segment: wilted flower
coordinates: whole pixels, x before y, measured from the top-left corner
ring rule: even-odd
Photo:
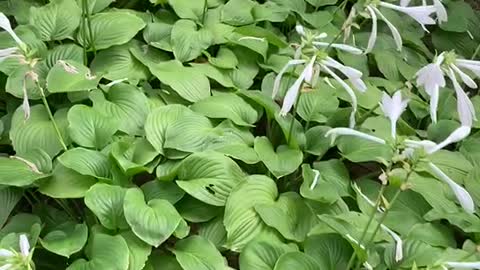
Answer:
[[[399,235],[397,234],[386,226],[382,224],[380,224],[382,229],[388,233],[394,240],[396,244],[395,249],[395,261],[398,262],[403,259],[403,242]]]
[[[371,33],[365,53],[371,52],[376,42],[377,36],[377,15],[386,23],[391,32],[397,46],[397,49],[400,51],[402,47],[402,39],[400,34],[396,27],[383,15],[377,7],[378,6],[391,9],[396,11],[401,12],[409,16],[419,23],[425,31],[427,31],[425,25],[431,25],[435,24],[435,20],[429,16],[437,10],[433,5],[431,6],[425,6],[407,7],[402,5],[400,6],[395,5],[385,2],[379,1],[378,4],[372,3],[366,6],[366,9],[370,16],[372,20],[372,28]]]
[[[468,213],[473,214],[475,210],[474,208],[475,208],[473,200],[469,193],[462,187],[458,184],[455,182],[443,172],[434,164],[430,162],[428,164],[434,175],[438,178],[446,183],[451,189],[454,193],[457,199],[464,210]]]
[[[400,91],[396,91],[392,98],[387,93],[383,93],[382,101],[380,105],[384,115],[390,119],[391,127],[391,134],[392,138],[396,138],[396,124],[401,115],[405,110],[408,104],[408,100],[402,100],[402,96]]]

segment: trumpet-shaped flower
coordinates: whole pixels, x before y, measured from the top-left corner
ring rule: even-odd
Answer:
[[[1,11],[0,13],[0,28],[4,29],[15,41],[19,47],[21,49],[25,51],[26,49],[26,45],[16,34],[11,27],[10,21],[8,19]]]
[[[293,59],[295,60],[290,60],[281,70],[276,77],[274,81],[273,89],[272,94],[272,98],[275,98],[278,93],[280,86],[281,80],[284,74],[290,67],[295,66],[306,63],[306,61],[304,60],[297,60]]]
[[[331,135],[331,143],[333,144],[337,137],[340,136],[353,136],[361,138],[367,140],[375,142],[381,144],[386,144],[386,141],[382,139],[362,132],[349,128],[333,128],[328,131],[325,135],[325,137],[330,137]]]
[[[473,214],[475,210],[475,208],[473,200],[469,193],[462,187],[458,184],[455,182],[443,172],[434,164],[430,162],[429,164],[428,162],[429,167],[435,176],[446,183],[451,189],[454,193],[458,201],[464,210],[468,213]]]
[[[379,3],[380,6],[401,12],[409,16],[419,23],[422,27],[422,28],[426,29],[424,25],[432,25],[436,24],[435,20],[429,16],[433,13],[436,12],[436,8],[432,5],[433,6],[426,6],[404,7],[395,5],[385,2],[380,1],[382,2]]]
[[[400,91],[396,91],[392,98],[386,93],[383,94],[382,101],[380,105],[384,115],[390,119],[391,127],[391,134],[392,138],[396,138],[396,124],[401,115],[405,110],[408,104],[408,100],[402,100],[402,96]]]
[[[448,21],[448,15],[446,10],[441,0],[433,0],[433,5],[435,9],[435,12],[437,17],[437,21],[440,23]],[[411,1],[412,0],[400,0],[400,6],[404,7],[408,6]],[[423,0],[423,6],[426,6],[426,0]]]
[[[449,268],[462,269],[480,269],[480,261],[475,261],[477,262],[445,262],[443,265]]]
[[[397,234],[386,226],[382,224],[381,223],[381,228],[391,236],[394,240],[396,244],[395,249],[395,261],[398,262],[403,259],[403,242],[399,235]]]
[[[27,237],[25,234],[21,234],[19,237],[19,245],[22,256],[25,258],[29,257],[30,253],[30,245]]]
[[[430,112],[431,118],[434,123],[437,121],[437,112],[439,95],[439,91],[440,87],[445,87],[446,81],[445,83],[444,74],[441,68],[441,64],[442,64],[445,58],[442,52],[436,59],[433,63],[427,65],[419,70],[416,74],[417,79],[416,81],[418,86],[423,86],[425,90],[430,97]]]

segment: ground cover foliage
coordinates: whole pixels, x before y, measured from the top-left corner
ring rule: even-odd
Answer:
[[[0,127],[0,269],[193,270],[222,270],[451,269],[480,269],[478,206],[480,202],[480,101],[476,87],[480,73],[480,14],[462,0],[391,1],[307,0],[2,0],[0,4]]]

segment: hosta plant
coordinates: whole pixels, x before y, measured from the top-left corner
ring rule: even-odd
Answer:
[[[0,0],[0,270],[78,270],[200,270],[239,270],[480,269],[480,132],[480,99],[477,91],[480,73],[480,13],[462,0],[128,0]]]

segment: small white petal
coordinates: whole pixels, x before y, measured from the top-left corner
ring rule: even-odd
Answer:
[[[25,79],[24,78],[23,85],[23,98],[22,109],[24,112],[24,120],[28,120],[30,116],[31,111],[28,97],[28,93],[27,92]]]
[[[449,66],[458,74],[462,80],[467,86],[471,88],[475,88],[475,90],[478,86],[477,85],[472,78],[462,71],[456,66],[453,64]]]
[[[405,145],[410,148],[414,149],[423,148],[427,153],[436,147],[437,147],[437,144],[435,142],[427,140],[423,140],[419,141],[411,140],[407,139],[406,141],[405,139]]]
[[[437,121],[437,114],[439,99],[439,87],[437,86],[432,89],[431,88],[430,99],[430,115],[433,123],[436,123]]]
[[[300,35],[302,36],[306,36],[305,28],[301,25],[297,24],[295,28],[296,32]]]
[[[437,19],[439,23],[447,22],[448,20],[448,16],[447,12],[445,8],[440,0],[433,0],[433,4],[436,10]]]
[[[328,35],[328,34],[324,32],[322,33],[321,33],[315,36],[314,37],[315,40],[322,39],[326,38]]]
[[[305,75],[305,82],[306,82],[311,85],[313,85],[315,72],[314,70],[314,66],[316,59],[317,56],[315,54],[311,59],[307,66],[306,66],[304,71]]]
[[[438,144],[433,148],[426,152],[429,154],[432,154],[445,147],[450,144],[458,142],[464,139],[470,134],[471,130],[472,129],[468,126],[461,126],[455,130],[443,141]]]
[[[110,87],[123,82],[128,80],[128,78],[124,78],[120,79],[114,80],[104,86],[109,87]]]
[[[365,53],[366,54],[372,51],[375,45],[377,37],[378,26],[377,25],[377,17],[375,13],[371,7],[369,6],[366,7],[370,14],[372,21],[372,28]]]
[[[332,143],[335,141],[338,136],[352,136],[357,137],[371,141],[381,144],[386,144],[385,140],[362,132],[349,128],[334,128],[330,130],[325,134],[325,137],[329,137],[331,136]]]
[[[0,58],[3,58],[8,57],[15,53],[16,51],[17,53],[18,48],[16,47],[10,47],[12,48],[0,49]]]
[[[402,38],[399,32],[395,26],[376,8],[375,7],[371,7],[387,25],[391,32],[397,47],[397,51],[401,51],[402,47]]]
[[[475,261],[477,262],[446,262],[443,264],[451,268],[460,269],[480,269],[480,261]]]
[[[30,245],[27,237],[25,234],[21,234],[19,237],[19,244],[21,253],[23,257],[28,257],[30,252]]]
[[[426,6],[404,7],[398,6],[388,3],[384,2],[380,2],[379,4],[384,7],[399,11],[406,14],[415,20],[424,27],[424,25],[432,25],[436,24],[435,20],[429,16],[436,11],[436,8],[433,6]]]
[[[345,51],[356,55],[359,55],[363,53],[363,51],[353,46],[348,45],[344,44],[340,44],[334,43],[331,44],[326,42],[315,42],[317,41],[313,42],[313,45],[320,47],[326,47],[328,46]]]
[[[8,258],[9,257],[13,257],[15,255],[12,251],[4,249],[0,249],[0,257]]]
[[[461,62],[459,63],[457,59],[457,63],[456,63],[459,67],[468,69],[474,73],[477,77],[480,77],[480,66],[475,65],[471,64],[461,63]]]
[[[438,168],[437,166],[430,162],[428,164],[430,168],[436,177],[445,182],[451,188],[460,204],[464,210],[468,213],[473,214],[475,210],[475,208],[473,200],[469,193],[462,187],[455,182]]]
[[[397,91],[391,98],[387,93],[383,93],[382,101],[380,105],[383,111],[385,116],[390,119],[391,125],[391,134],[392,138],[396,138],[396,124],[401,115],[405,110],[408,104],[408,100],[402,100],[401,91]]]
[[[261,38],[252,36],[245,36],[240,38],[239,37],[238,41],[250,40],[264,42],[265,40],[265,38]]]
[[[411,0],[400,0],[400,6],[404,7],[408,6]]]
[[[310,187],[310,190],[313,190],[317,184],[320,176],[320,172],[317,170],[313,169],[314,175],[315,173],[314,179]]]
[[[337,75],[330,69],[325,65],[322,65],[322,68],[326,71],[346,90],[349,95],[351,99],[352,108],[352,112],[350,116],[349,125],[350,128],[353,128],[355,125],[355,117],[357,110],[357,100],[356,96],[354,92],[348,84],[346,83]]]
[[[322,63],[326,65],[327,66],[332,67],[343,73],[344,75],[348,77],[349,80],[356,89],[361,92],[365,92],[367,88],[366,84],[361,79],[362,75],[363,76],[362,72],[358,70],[351,67],[345,66],[340,63],[332,58],[331,57],[327,57]]]
[[[288,90],[285,96],[280,113],[281,116],[286,116],[286,115],[291,109],[295,103],[299,93],[300,89],[305,78],[305,69],[301,74],[300,76]]]
[[[391,230],[386,226],[382,224],[381,223],[381,228],[389,234],[393,238],[396,243],[395,254],[395,261],[398,262],[403,259],[403,242],[399,235],[395,233],[395,232]]]
[[[0,12],[0,28],[4,29],[15,41],[19,46],[20,48],[25,49],[26,47],[25,43],[18,37],[11,27],[10,21],[8,19],[4,14],[5,13]]]
[[[454,73],[450,68],[448,74],[453,83],[457,98],[457,109],[461,124],[467,126],[472,126],[474,118],[476,120],[475,110],[473,104],[461,87],[458,82]]]
[[[278,74],[275,79],[274,82],[272,94],[272,98],[275,98],[278,93],[279,89],[280,89],[280,85],[282,77],[287,70],[292,66],[294,66],[305,63],[307,61],[303,60],[291,60],[287,62],[287,63]]]

